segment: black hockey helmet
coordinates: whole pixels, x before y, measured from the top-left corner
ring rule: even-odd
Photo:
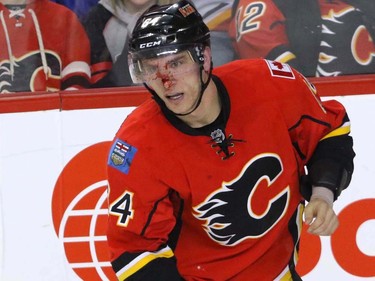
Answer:
[[[189,51],[193,60],[202,65],[204,61],[203,55],[203,51],[206,46],[210,46],[210,32],[202,17],[190,1],[183,0],[171,5],[165,5],[161,6],[155,5],[148,9],[138,20],[133,30],[131,38],[129,42],[129,66],[134,82],[140,82],[139,76],[142,72],[141,60],[163,56],[177,53],[185,50]]]

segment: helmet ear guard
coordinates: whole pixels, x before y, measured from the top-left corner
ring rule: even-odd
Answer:
[[[198,44],[200,45],[196,45],[194,49],[195,53],[192,54],[193,58],[197,63],[202,64],[203,64],[205,60],[204,55],[204,51],[206,46],[202,44]]]

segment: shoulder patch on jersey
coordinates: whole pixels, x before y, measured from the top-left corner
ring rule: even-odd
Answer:
[[[108,158],[108,160],[107,164],[117,169],[126,174],[130,173],[129,172],[130,167],[134,157],[137,151],[137,148],[119,139],[116,139],[111,148]]]
[[[276,77],[278,77],[290,79],[295,79],[295,77],[293,72],[290,66],[287,64],[275,61],[267,60],[265,60],[267,64],[271,74],[271,76]]]

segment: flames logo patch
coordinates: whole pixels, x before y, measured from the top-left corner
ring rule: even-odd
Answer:
[[[281,191],[272,195],[273,186],[283,171],[281,159],[276,154],[262,154],[249,161],[243,169],[237,178],[229,182],[223,183],[222,187],[209,196],[204,202],[194,208],[194,216],[198,219],[204,221],[203,227],[211,239],[224,246],[234,246],[246,239],[257,238],[263,236],[275,226],[285,214],[289,204],[290,192],[289,186],[285,186]],[[259,205],[259,201],[262,201],[263,207],[261,211],[254,206]],[[263,193],[266,195],[259,195]]]
[[[5,60],[0,63],[0,93],[21,92],[29,92],[46,90],[50,84],[53,85],[58,85],[61,73],[61,63],[57,54],[50,52],[46,52],[46,56],[49,74],[48,80],[50,80],[46,86],[46,78],[43,72],[43,65],[40,53],[38,52],[31,52],[21,57],[16,59],[14,63],[14,73],[11,73],[10,60]],[[59,90],[57,88],[53,90]]]

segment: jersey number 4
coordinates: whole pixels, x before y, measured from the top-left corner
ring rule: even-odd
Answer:
[[[134,210],[132,208],[132,203],[133,193],[126,191],[119,197],[119,198],[110,205],[109,211],[110,215],[118,216],[117,226],[118,225],[124,227],[126,227],[131,219],[132,219],[134,214]]]

